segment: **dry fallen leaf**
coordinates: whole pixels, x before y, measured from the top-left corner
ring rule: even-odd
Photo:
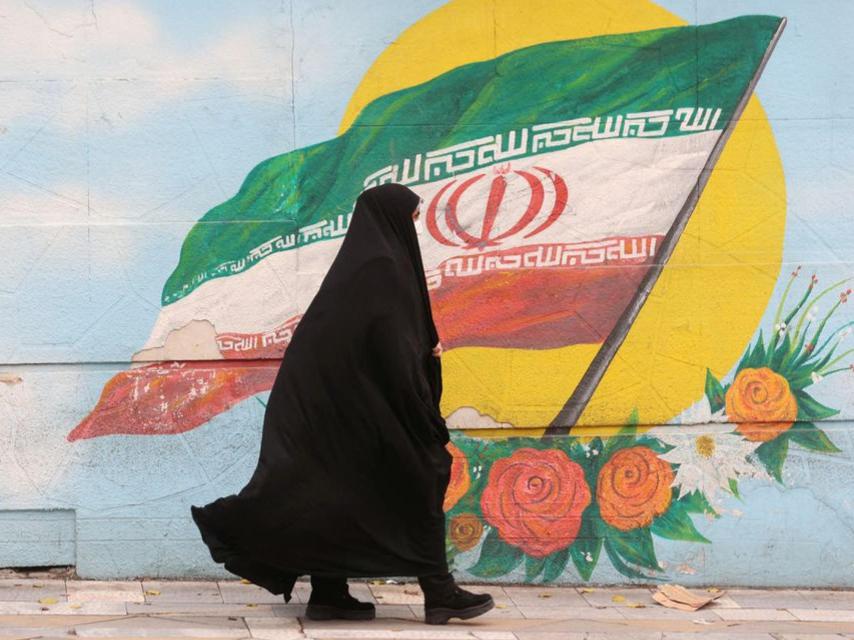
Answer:
[[[153,589],[149,589],[144,591],[145,594],[155,596],[160,595],[161,591]]]
[[[583,594],[586,593],[593,593],[595,590],[592,588],[579,588],[578,591]]]
[[[408,589],[404,588],[404,594],[413,595],[420,595],[420,590],[414,589]]]
[[[494,606],[498,609],[503,609],[507,608],[507,605],[505,604],[497,604]]]
[[[245,584],[251,584],[251,581],[247,579],[244,578],[240,580],[240,583]]]
[[[55,598],[51,597],[43,597],[45,598],[41,598],[37,601],[41,604],[49,605],[54,604],[55,604],[59,601]]]
[[[545,592],[538,594],[538,597],[541,598],[548,598],[552,597],[552,594],[548,592]]]
[[[82,605],[78,603],[73,603],[69,605],[69,608],[74,609],[78,609],[82,607]]]
[[[617,603],[622,603],[626,601],[626,600],[625,596],[621,595],[618,594],[611,597],[612,602]]]
[[[254,608],[258,606],[256,603],[248,603],[244,606],[251,608]]]
[[[646,605],[641,603],[635,603],[633,602],[628,604],[628,607],[633,608],[646,608]]]

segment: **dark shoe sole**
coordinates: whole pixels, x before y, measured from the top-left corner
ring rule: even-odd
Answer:
[[[329,620],[336,619],[359,620],[367,620],[374,619],[376,615],[375,609],[363,610],[348,609],[330,605],[326,605],[308,604],[306,610],[306,618],[313,620]]]
[[[438,607],[429,610],[425,610],[425,622],[428,624],[447,624],[450,618],[459,618],[464,620],[472,618],[483,614],[495,607],[494,600],[490,599],[484,603],[463,609],[458,609]]]

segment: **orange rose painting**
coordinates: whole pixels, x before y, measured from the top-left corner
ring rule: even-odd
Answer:
[[[623,531],[649,526],[654,518],[666,512],[671,500],[671,486],[675,476],[670,465],[661,459],[649,448],[641,446],[619,450],[602,468],[598,476],[596,496],[603,522]]]
[[[468,491],[470,484],[469,465],[464,453],[455,445],[451,441],[445,446],[453,458],[450,479],[443,505],[444,511],[448,511],[454,507],[463,495]]]
[[[454,546],[461,551],[465,551],[474,547],[481,538],[483,531],[483,523],[475,514],[469,513],[463,513],[450,519],[449,536]]]
[[[591,503],[591,492],[586,482],[583,469],[560,450],[543,451],[530,448],[520,448],[510,457],[497,460],[492,467],[487,485],[482,495],[481,506],[486,521],[498,530],[502,539],[533,557],[544,557],[555,551],[569,546],[576,538],[581,525],[582,512]]]
[[[730,421],[736,423],[736,430],[749,440],[756,441],[769,441],[791,427],[797,417],[798,407],[796,399],[792,393],[789,384],[785,378],[767,367],[757,368],[747,368],[740,371],[725,396],[726,413]]]

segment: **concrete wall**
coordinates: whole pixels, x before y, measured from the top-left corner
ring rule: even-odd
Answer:
[[[412,186],[437,207],[436,227],[420,234],[445,350],[443,412],[453,428],[454,471],[447,498],[449,554],[460,577],[505,581],[630,582],[662,577],[688,584],[854,586],[854,482],[852,478],[854,387],[846,341],[853,228],[850,223],[854,50],[847,33],[854,7],[842,1],[493,1],[315,2],[20,2],[8,0],[0,26],[0,496],[0,566],[73,564],[84,578],[227,576],[210,558],[189,516],[189,507],[241,489],[256,463],[264,404],[276,363],[346,227],[346,209],[311,210],[326,192],[299,173],[308,162],[300,149],[353,139],[367,131],[364,107],[395,92],[438,77],[450,83],[459,67],[544,43],[715,22],[752,13],[785,16],[789,22],[671,257],[569,436],[547,432],[658,254],[590,248],[614,237],[663,241],[663,229],[627,223],[677,211],[707,160],[709,146],[692,147],[673,112],[667,139],[640,142],[636,135],[559,150],[538,179],[544,194],[531,226],[559,209],[546,234],[577,257],[546,277],[497,269],[469,289],[448,277],[447,260],[484,253],[451,231],[439,189],[466,169]],[[505,232],[535,198],[523,157],[483,168],[479,187],[460,195],[458,215],[471,233]],[[372,148],[367,166],[350,154],[324,184],[346,203],[381,168],[404,160],[389,142]],[[429,94],[401,141],[428,139],[465,99],[461,93]],[[582,104],[602,103],[655,66],[639,66],[610,92],[587,90]],[[509,132],[549,121],[494,118],[479,135]],[[535,90],[556,67],[533,68],[517,94]],[[274,212],[279,201],[307,216],[297,228]],[[603,55],[589,70],[605,88],[610,58]],[[529,240],[507,236],[495,251],[525,251]],[[270,188],[257,211],[245,198],[253,187]],[[566,102],[563,120],[591,115]],[[291,174],[298,177],[299,198],[285,191]],[[685,94],[705,99],[703,78]],[[491,206],[496,218],[492,232],[482,221]],[[499,109],[513,105],[485,98],[486,109]],[[201,217],[220,224],[205,237]],[[562,99],[576,88],[548,85]],[[703,129],[713,143],[724,124]]]

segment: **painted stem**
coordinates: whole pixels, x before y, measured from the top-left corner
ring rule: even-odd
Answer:
[[[854,352],[854,347],[844,352],[832,360],[827,363],[821,370],[817,372],[822,375],[826,375],[824,372],[825,369],[835,364],[842,359],[848,355]]]

